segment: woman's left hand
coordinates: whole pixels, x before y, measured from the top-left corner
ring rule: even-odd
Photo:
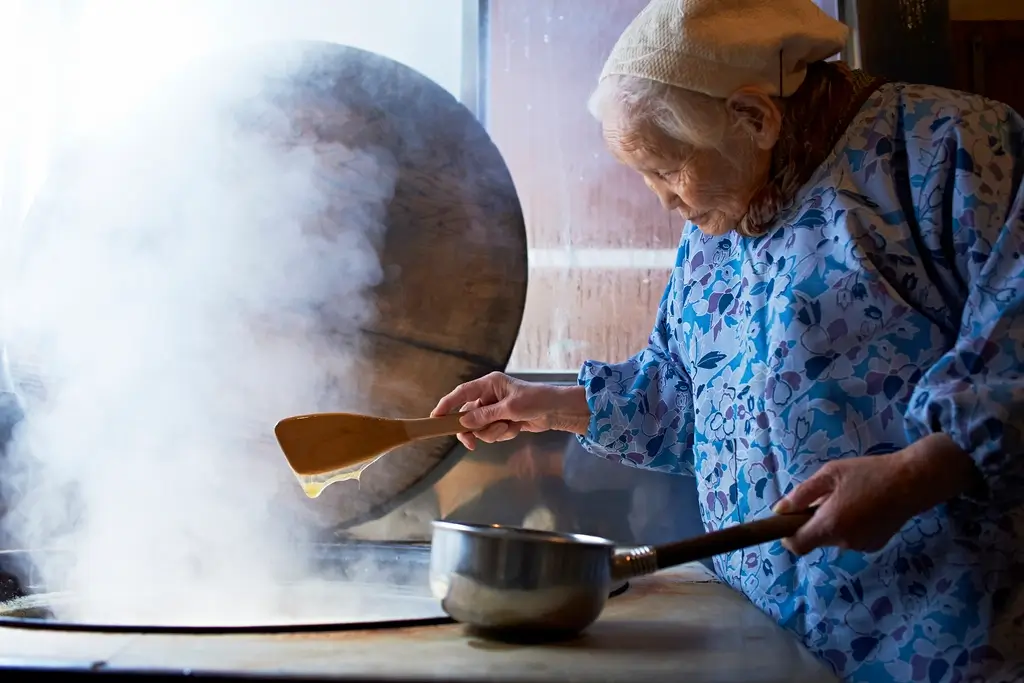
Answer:
[[[797,511],[818,504],[818,510],[796,535],[783,541],[783,545],[794,554],[803,555],[818,547],[827,546],[869,552],[882,549],[910,518],[965,492],[968,485],[978,480],[979,474],[972,460],[945,434],[933,434],[900,451],[885,455],[856,457],[829,462],[777,503],[773,510],[778,513]]]

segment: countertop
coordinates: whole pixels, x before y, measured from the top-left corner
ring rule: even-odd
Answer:
[[[632,581],[628,591],[610,600],[602,617],[582,636],[572,641],[545,645],[511,645],[482,640],[466,633],[459,624],[390,630],[268,635],[191,635],[63,632],[0,627],[0,667],[83,673],[139,673],[164,675],[281,677],[323,680],[524,681],[622,680],[626,681],[807,682],[838,680],[793,638],[731,589],[716,581],[703,565],[693,564]]]

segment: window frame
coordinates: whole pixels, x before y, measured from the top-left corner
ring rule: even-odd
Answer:
[[[462,15],[462,78],[460,98],[463,103],[486,129],[487,81],[486,75],[489,64],[488,33],[489,0],[463,0]]]

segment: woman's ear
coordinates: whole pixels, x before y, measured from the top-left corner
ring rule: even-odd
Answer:
[[[749,87],[735,91],[727,100],[727,107],[736,121],[751,137],[760,149],[765,150],[772,149],[778,140],[782,125],[782,114],[779,108],[772,99],[760,89]]]

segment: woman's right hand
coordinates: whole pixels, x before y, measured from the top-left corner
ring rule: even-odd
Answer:
[[[431,414],[432,418],[460,411],[468,413],[460,420],[468,430],[457,437],[469,450],[474,450],[478,440],[488,443],[513,439],[522,431],[541,432],[554,429],[584,434],[589,424],[590,413],[583,387],[575,386],[566,387],[518,380],[498,371],[461,385],[441,399]]]

